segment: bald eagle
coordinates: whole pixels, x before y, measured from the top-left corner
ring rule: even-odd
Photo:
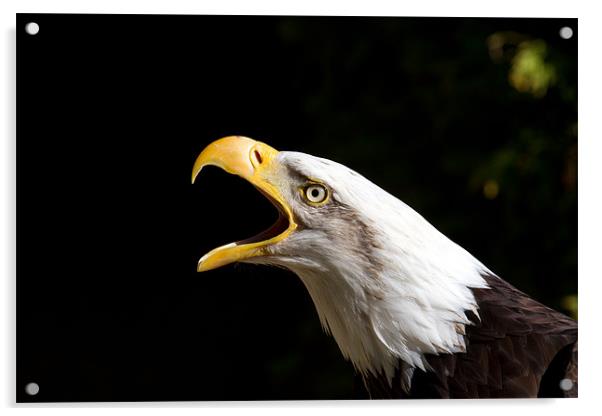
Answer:
[[[577,325],[575,321],[535,301],[496,275],[468,252],[445,236],[407,205],[356,172],[338,163],[299,152],[278,151],[264,143],[240,136],[229,136],[209,144],[196,159],[192,174],[193,184],[204,166],[213,165],[247,180],[272,202],[280,214],[274,226],[254,237],[219,247],[199,258],[197,271],[204,272],[235,262],[274,265],[290,269],[300,278],[312,298],[324,330],[334,337],[344,357],[352,362],[371,398],[478,398],[511,397],[577,397]]]

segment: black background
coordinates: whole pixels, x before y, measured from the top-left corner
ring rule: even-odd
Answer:
[[[576,160],[576,71],[576,39],[561,40],[557,30],[566,24],[578,29],[575,19],[491,19],[48,15],[17,15],[17,268],[17,401],[80,401],[326,399],[352,398],[354,368],[343,360],[334,341],[323,334],[311,300],[299,280],[290,272],[240,264],[201,274],[194,272],[198,258],[213,247],[250,236],[266,228],[276,217],[275,209],[249,185],[216,169],[205,169],[195,185],[190,185],[191,164],[205,145],[225,135],[240,134],[265,141],[278,149],[302,151],[339,161],[363,174],[421,212],[433,224],[510,282],[551,306],[563,310],[562,296],[576,293],[576,184],[565,179]],[[560,78],[543,98],[516,91],[508,83],[509,63],[492,63],[486,41],[492,33],[511,30],[546,41]],[[511,148],[533,157],[533,170],[499,174],[496,153]],[[482,182],[492,176],[500,182],[499,198],[483,198]],[[22,30],[30,20],[40,24],[40,33],[32,37]],[[32,381],[40,385],[40,394],[27,397],[23,386]],[[540,143],[540,151],[530,154],[530,143]]]

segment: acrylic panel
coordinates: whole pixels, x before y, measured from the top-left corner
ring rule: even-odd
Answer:
[[[577,19],[557,19],[135,15],[18,14],[17,29],[17,402],[367,399],[381,397],[476,397],[562,396],[577,385],[567,366],[572,363],[577,299]],[[448,279],[468,257],[437,263],[448,254],[444,240],[422,240],[426,225],[416,218],[418,231],[400,226],[410,248],[396,252],[391,247],[406,247],[392,230],[410,220],[384,218],[385,195],[335,169],[332,183],[304,157],[280,172],[279,184],[299,183],[289,202],[299,231],[318,230],[303,244],[288,247],[288,255],[312,259],[305,251],[314,243],[327,264],[346,263],[316,274],[317,285],[333,281],[339,270],[352,264],[365,271],[355,292],[349,282],[327,293],[344,320],[357,313],[357,320],[340,324],[349,330],[352,347],[324,332],[308,283],[286,268],[236,262],[198,274],[198,259],[217,246],[247,238],[269,227],[279,215],[270,202],[247,181],[213,167],[204,168],[193,186],[190,173],[201,151],[218,138],[244,135],[282,151],[297,151],[335,161],[356,172],[404,203],[511,285],[564,315],[560,327],[547,328],[547,311],[534,306],[525,314],[510,300],[523,296],[505,287],[476,295],[483,323],[460,324],[468,315],[450,318],[451,309],[469,310],[470,298],[449,298],[467,277],[413,294],[404,280]],[[390,392],[384,374],[373,374],[365,381],[340,351],[346,348],[392,355],[396,372]],[[466,364],[468,353],[458,345],[442,347],[448,326],[458,324],[457,342],[500,352],[475,366]],[[385,278],[408,251],[431,272],[424,278],[398,272],[395,285]],[[409,390],[403,391],[401,350],[408,347],[433,367],[411,371]],[[393,345],[371,349],[361,343],[379,342],[374,329],[369,342],[357,332],[372,322]],[[375,314],[398,297],[416,303],[407,316],[395,312]],[[308,180],[324,183],[327,200],[309,203]],[[537,387],[507,389],[527,366]],[[493,322],[496,312],[520,315],[521,328]],[[490,340],[497,337],[521,347],[518,359]],[[411,320],[431,315],[440,320],[408,333]],[[398,330],[409,338],[410,346],[390,334]],[[554,343],[553,353],[541,353],[541,344]],[[367,196],[352,203],[343,196],[349,194]],[[260,154],[260,162],[273,162],[270,152]],[[352,293],[350,304],[335,303]],[[337,325],[328,313],[326,325]]]

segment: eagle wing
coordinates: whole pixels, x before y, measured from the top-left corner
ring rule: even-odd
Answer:
[[[495,398],[544,397],[577,397],[577,323],[566,316],[541,304],[498,277],[483,276],[489,285],[489,289],[473,289],[479,308],[479,318],[471,312],[466,313],[474,324],[466,327],[466,353],[425,355],[432,369],[426,372],[416,369],[413,374],[409,391],[405,391],[401,382],[401,374],[405,367],[400,364],[400,372],[391,385],[382,377],[369,377],[363,380],[371,398]]]

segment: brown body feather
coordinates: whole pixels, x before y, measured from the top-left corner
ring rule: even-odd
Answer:
[[[466,313],[474,324],[466,327],[466,353],[427,355],[427,360],[432,369],[426,372],[415,369],[409,392],[403,391],[399,373],[391,385],[383,377],[369,377],[364,381],[370,398],[515,398],[538,397],[577,397],[577,323],[564,315],[543,305],[524,294],[505,281],[493,276],[484,276],[490,289],[473,289],[478,304],[480,319],[470,312]],[[569,379],[562,384],[567,390],[561,388],[562,379]]]

